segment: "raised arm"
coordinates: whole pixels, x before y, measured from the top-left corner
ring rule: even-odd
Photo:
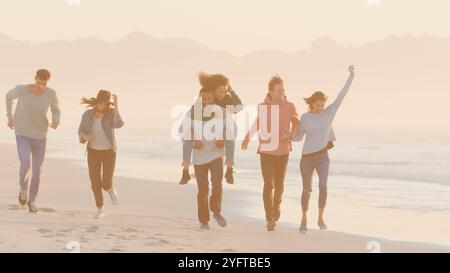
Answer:
[[[325,115],[331,120],[333,120],[336,113],[343,101],[348,92],[353,81],[354,76],[355,74],[353,65],[352,65],[348,67],[349,73],[349,75],[345,84],[336,98],[333,103],[330,104],[325,110]]]
[[[120,114],[119,109],[118,97],[117,95],[113,95],[114,105],[113,126],[116,129],[122,128],[124,125],[124,123]]]

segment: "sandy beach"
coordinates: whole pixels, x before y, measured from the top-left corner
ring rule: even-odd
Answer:
[[[92,218],[95,208],[86,169],[69,161],[50,158],[46,159],[38,204],[41,211],[36,215],[31,215],[16,202],[18,192],[17,173],[18,162],[14,146],[10,144],[1,144],[0,170],[2,177],[0,188],[0,252],[69,252],[74,250],[84,252],[372,252],[450,252],[450,246],[446,243],[438,244],[439,240],[448,237],[450,219],[436,215],[401,212],[387,209],[376,209],[362,213],[359,208],[345,202],[345,196],[333,196],[333,203],[339,203],[339,206],[330,206],[328,221],[332,229],[325,231],[318,231],[314,225],[313,213],[311,217],[311,231],[306,235],[299,234],[296,226],[281,222],[277,231],[272,233],[265,231],[264,221],[244,215],[241,209],[249,198],[260,198],[253,193],[226,185],[223,204],[224,212],[230,226],[224,229],[213,223],[210,231],[199,231],[196,215],[196,190],[195,181],[184,187],[179,186],[177,182],[150,181],[123,177],[117,177],[116,181],[121,203],[116,208],[106,203],[106,218],[98,220]],[[366,233],[383,234],[384,237],[355,235],[358,230]],[[407,238],[418,238],[419,243]],[[292,208],[284,207],[286,211]]]

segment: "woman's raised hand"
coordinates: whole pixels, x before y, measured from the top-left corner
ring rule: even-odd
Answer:
[[[354,65],[350,65],[348,68],[348,69],[350,73],[350,74],[354,75],[355,73],[355,69]]]

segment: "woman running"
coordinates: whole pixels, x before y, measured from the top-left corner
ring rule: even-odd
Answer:
[[[349,69],[350,74],[343,88],[338,95],[334,102],[324,109],[327,97],[322,91],[315,92],[312,96],[305,98],[305,102],[309,105],[309,111],[301,116],[300,125],[300,130],[293,140],[302,140],[305,135],[305,138],[300,165],[300,169],[303,182],[303,190],[301,200],[302,211],[303,213],[300,228],[300,233],[305,233],[308,231],[307,224],[307,215],[312,187],[312,176],[315,169],[319,177],[319,210],[318,225],[320,229],[328,229],[323,218],[327,199],[327,182],[329,173],[330,163],[328,152],[334,145],[335,138],[332,126],[333,121],[337,112],[352,83],[354,76],[354,66],[350,66]]]
[[[96,97],[91,99],[83,98],[81,102],[91,108],[84,113],[78,131],[80,142],[83,144],[87,143],[87,158],[92,191],[93,191],[97,208],[94,218],[99,219],[104,218],[103,199],[102,189],[108,193],[114,206],[118,204],[118,195],[113,182],[116,160],[116,151],[117,149],[115,135],[115,130],[124,126],[124,123],[120,115],[118,105],[118,97],[105,90],[101,90]],[[110,101],[113,96],[113,102]]]

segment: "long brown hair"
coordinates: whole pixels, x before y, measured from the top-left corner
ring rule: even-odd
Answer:
[[[97,104],[97,99],[95,98],[89,98],[83,97],[80,104],[83,104],[87,106],[85,107],[89,107],[94,108]]]
[[[89,98],[83,97],[81,100],[81,104],[86,104],[88,108],[89,107],[94,108],[96,107],[98,103],[100,103],[104,102],[108,104],[108,110],[109,110],[112,104],[110,101],[111,96],[111,92],[110,92],[106,90],[100,90],[98,93],[96,98]]]

